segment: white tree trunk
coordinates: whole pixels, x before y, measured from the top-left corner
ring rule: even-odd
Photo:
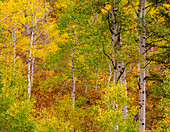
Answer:
[[[97,91],[98,86],[97,82],[98,84],[97,80],[98,82],[98,78],[97,69],[96,72],[96,82],[95,91]]]
[[[120,62],[118,67],[120,76],[121,76],[120,79],[120,84],[122,84],[125,89],[126,96],[127,98],[127,91],[126,80],[126,76],[124,64],[123,62]],[[122,53],[122,48],[121,50],[122,46],[121,32],[121,28],[119,24],[119,30],[120,34],[119,39],[119,43],[120,51],[118,51]],[[123,119],[126,119],[127,112],[128,110],[127,109],[127,105],[126,103],[123,107]]]
[[[116,16],[116,11],[118,11],[115,7],[115,1],[113,2],[111,2],[111,10],[109,10],[104,7],[102,8],[105,9],[110,15],[111,13],[112,25],[110,20],[108,16],[108,18],[109,28],[112,35],[112,43],[113,51],[114,65],[114,69],[113,82],[113,86],[114,88],[118,81],[119,78],[122,84],[123,83],[125,86],[126,88],[125,72],[125,68],[123,62],[118,62],[117,58],[116,57],[116,53],[117,55],[116,51],[118,51],[117,47],[116,49],[118,42],[121,49],[122,45],[121,40],[121,36],[119,35],[121,31],[119,24],[119,21],[117,21]],[[122,118],[126,118],[127,110],[127,105],[124,105],[123,110],[123,115],[124,117]],[[115,103],[112,108],[112,109],[116,109],[117,105],[116,103]],[[115,125],[114,129],[117,130],[118,130],[118,125]],[[108,83],[109,85],[110,78],[109,76]],[[118,65],[119,63],[120,67]]]
[[[125,70],[124,70],[120,80],[120,83],[124,85],[122,86],[125,87],[125,92],[127,98],[127,92],[126,79],[126,75]],[[126,103],[123,107],[123,119],[126,119],[127,111],[128,113],[127,105]],[[124,67],[124,65],[122,61],[121,63],[121,69],[125,68]]]
[[[84,98],[85,96],[86,98],[88,87],[88,83],[86,83],[85,94]]]
[[[119,62],[118,69],[119,73],[122,74],[120,78],[120,84],[124,85],[122,86],[126,88],[125,89],[126,96],[127,98],[127,93],[126,80],[125,75],[126,77],[124,67],[124,65],[122,61],[120,64]],[[122,109],[123,109],[123,118],[121,119],[126,119],[127,112],[128,112],[127,108],[127,104],[125,104]]]
[[[111,64],[108,62],[109,71],[108,84],[107,83],[108,87],[108,88],[110,92],[110,82],[112,74]]]
[[[33,22],[33,17],[32,20],[32,29],[27,25],[28,34],[30,34],[31,31],[31,35],[29,45],[29,51],[28,66],[28,87],[27,92],[28,90],[28,97],[29,95],[28,99],[32,98],[31,97],[31,87],[33,84],[33,79],[34,65],[35,58],[34,57],[35,43],[37,35],[36,37],[35,33],[35,29],[37,24],[38,19],[37,21],[37,18],[35,18],[35,22]],[[31,55],[32,57],[32,44],[33,46],[33,59],[32,59]]]
[[[75,107],[75,82],[76,82],[74,74],[75,71],[74,66],[74,58],[76,50],[77,44],[78,44],[78,40],[76,32],[77,29],[76,24],[76,18],[75,20],[75,27],[74,36],[76,40],[76,45],[73,50],[72,55],[72,81],[73,85],[72,94],[73,103],[72,106],[74,111]]]
[[[72,94],[73,104],[72,105],[74,111],[75,108],[75,82],[74,69],[74,61],[72,61],[72,81],[73,85]],[[74,53],[71,55],[74,56]]]
[[[14,67],[13,74],[15,74],[15,64],[16,50],[16,30],[17,30],[16,26],[16,22],[15,21],[14,27],[14,31],[12,37],[13,35],[13,49],[14,49],[13,53],[14,51],[13,55],[13,59]]]
[[[114,61],[114,74],[113,78],[114,76],[113,80],[114,78],[113,83],[113,87],[115,87],[115,85],[117,82],[117,66],[116,53],[116,47],[115,49],[117,41],[117,36],[114,35],[118,33],[117,32],[115,29],[115,31],[112,35],[112,43],[113,47]],[[116,26],[115,27],[116,29]]]
[[[146,9],[146,0],[139,0],[139,5],[138,16],[140,20],[141,18],[140,23],[141,28],[142,26],[142,33],[140,33],[140,41],[139,39],[140,44],[139,48],[139,53],[141,61],[138,66],[139,70],[139,122],[140,120],[139,128],[141,132],[145,130],[145,104],[146,100],[145,93],[145,67],[144,69],[145,65],[145,55],[146,57],[145,50],[145,18],[143,18],[143,21],[142,18],[143,17],[145,17]]]
[[[31,34],[31,36],[29,46],[30,50],[29,48],[29,52],[28,65],[28,87],[27,92],[28,90],[28,94],[29,98],[28,96],[29,100],[31,96],[31,84],[32,86],[31,79],[31,57],[32,51],[31,47],[33,43],[33,41],[34,29],[33,27]]]
[[[35,52],[34,54],[35,50],[35,43],[37,36],[35,35],[33,43],[33,54],[32,61],[32,65],[31,78],[31,87],[33,83],[33,76],[34,70],[35,56]]]
[[[77,30],[76,23],[76,18],[75,21],[75,28],[74,35],[76,42],[76,44],[73,49],[72,56],[72,81],[73,87],[71,95],[73,101],[72,105],[73,109],[74,112],[75,109],[75,93],[76,85],[75,74],[74,76],[75,72],[74,63],[74,58],[77,46],[78,42],[78,40],[76,30]],[[74,125],[75,123],[75,115],[73,115]],[[74,132],[75,130],[75,124],[72,130]]]

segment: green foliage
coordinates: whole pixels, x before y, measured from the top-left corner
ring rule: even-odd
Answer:
[[[5,69],[5,66],[4,68],[0,70],[1,75],[0,82],[0,108],[1,106],[0,113],[0,129],[3,131],[9,131],[13,132],[18,131],[32,131],[34,128],[34,120],[31,116],[32,108],[33,110],[33,105],[31,101],[26,99],[27,95],[26,97],[27,94],[24,95],[24,89],[25,85],[24,81],[19,80],[22,78],[23,78],[21,74],[17,72],[16,72],[14,76],[13,74],[10,67]]]
[[[99,112],[99,115],[97,119],[95,120],[97,120],[103,124],[105,129],[103,130],[108,131],[116,131],[118,130],[114,129],[115,125],[117,125],[119,131],[125,131],[129,132],[133,131],[137,131],[139,130],[138,125],[139,122],[136,122],[134,118],[135,117],[135,113],[137,113],[137,109],[135,108],[129,108],[127,116],[126,114],[126,119],[123,119],[123,113],[122,109],[124,105],[128,105],[129,100],[126,95],[125,88],[122,84],[118,84],[114,87],[106,88],[104,89],[105,95],[100,103],[105,107],[103,108],[97,107]]]

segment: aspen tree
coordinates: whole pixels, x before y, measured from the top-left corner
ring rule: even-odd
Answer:
[[[145,65],[145,31],[146,33],[145,28],[145,22],[146,6],[146,0],[139,0],[139,3],[138,16],[140,20],[140,24],[139,22],[140,27],[142,27],[140,35],[139,44],[140,42],[139,48],[139,52],[140,58],[142,62],[140,64],[140,61],[138,65],[139,71],[139,117],[140,123],[139,127],[140,131],[144,131],[145,129],[145,104],[146,100],[145,93],[145,67],[144,69]]]
[[[98,87],[98,71],[96,69],[96,82],[95,91],[97,91]]]
[[[74,22],[75,26],[74,35],[76,41],[76,45],[73,47],[72,56],[72,64],[71,62],[72,66],[71,65],[72,73],[72,82],[73,86],[72,90],[72,94],[71,94],[73,102],[72,104],[73,110],[74,113],[75,109],[75,95],[76,83],[75,74],[75,70],[74,66],[75,68],[74,64],[75,60],[74,62],[75,56],[75,54],[78,42],[77,34],[76,30],[77,32],[76,21],[76,17],[75,20],[75,24]],[[73,119],[75,124],[75,116],[73,113]],[[73,132],[75,131],[75,125],[72,130],[73,130]]]
[[[123,62],[119,62],[118,67],[119,74],[120,80],[120,85],[121,83],[124,88],[125,86],[125,93],[127,93],[126,78],[125,70],[124,63]],[[127,105],[126,103],[123,107],[123,119],[126,119],[127,111]],[[121,28],[119,25],[119,33],[120,31],[119,40],[119,47],[122,47],[121,32]],[[120,49],[121,51],[120,51],[122,55],[122,50],[123,49]],[[127,97],[127,94],[126,95]]]
[[[13,52],[14,52],[13,55],[13,60],[14,66],[13,75],[15,72],[15,62],[16,52],[15,54],[16,50],[16,29],[17,31],[16,25],[16,21],[14,25],[14,30],[12,34],[13,38],[13,49],[14,47]]]
[[[31,76],[31,59],[32,49],[31,48],[34,40],[33,35],[34,37],[34,29],[36,24],[36,20],[34,24],[33,22],[33,28],[31,32],[31,36],[29,44],[29,52],[28,65],[28,89],[27,89],[29,96],[29,100],[31,96],[31,88],[32,82],[30,81],[33,81],[33,76]],[[32,70],[34,70],[33,68]],[[33,74],[33,71],[32,72]]]
[[[86,85],[84,97],[86,97],[88,88],[88,83],[86,81]]]
[[[111,21],[109,17],[108,18],[109,29],[110,29],[112,41],[113,52],[113,56],[114,60],[113,61],[110,57],[110,59],[112,62],[113,68],[114,66],[113,83],[113,87],[115,87],[115,86],[118,82],[120,79],[120,84],[124,85],[126,88],[125,72],[125,68],[123,62],[119,61],[116,56],[117,56],[118,51],[119,52],[121,52],[121,50],[119,51],[118,47],[122,48],[121,33],[121,27],[118,19],[117,18],[117,14],[116,16],[118,9],[116,7],[115,1],[110,3],[111,5],[111,10],[108,9],[104,7],[102,8],[105,9],[111,16]],[[123,108],[123,119],[127,118],[126,117],[127,111],[127,105],[124,105]],[[113,109],[116,109],[117,105],[116,102],[113,106]],[[116,130],[118,130],[118,126],[116,124],[114,128]],[[104,53],[105,55],[107,54],[105,53]],[[111,76],[111,71],[110,74]],[[127,93],[127,90],[126,91]]]
[[[78,42],[78,40],[76,32],[77,29],[76,24],[76,17],[75,20],[75,27],[74,36],[76,40],[76,44],[74,48],[73,47],[72,56],[72,80],[73,86],[72,93],[73,105],[72,103],[73,109],[74,111],[75,108],[75,84],[76,86],[75,82],[76,82],[74,74],[75,69],[74,66],[74,59],[77,46]]]
[[[107,87],[108,85],[108,89],[110,89],[110,82],[112,74],[111,64],[108,62],[109,73],[108,82]]]
[[[108,8],[102,7],[102,8],[106,10],[111,16],[111,21],[109,17],[108,16],[108,20],[109,28],[111,33],[113,52],[113,56],[114,60],[113,60],[110,58],[109,58],[111,61],[114,68],[114,74],[113,76],[114,80],[114,84],[117,84],[120,78],[122,78],[123,73],[124,75],[125,68],[126,67],[124,67],[122,62],[118,62],[120,61],[116,58],[118,50],[117,46],[118,48],[119,46],[121,50],[122,44],[120,35],[121,33],[121,29],[118,19],[117,21],[117,17],[116,13],[118,10],[116,7],[115,3],[111,2],[111,10],[106,9]],[[109,57],[105,52],[104,50],[104,54],[108,57]],[[121,64],[120,65],[120,66],[117,65]]]

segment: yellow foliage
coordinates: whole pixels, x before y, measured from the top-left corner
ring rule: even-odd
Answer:
[[[58,0],[58,1],[54,3],[54,7],[58,9],[65,8],[67,8],[67,2],[68,4],[69,0]]]
[[[103,9],[101,10],[102,14],[105,14],[109,12],[107,10],[111,10],[111,5],[110,4],[106,4],[106,6],[105,7],[106,9]],[[107,10],[106,9],[107,9]]]

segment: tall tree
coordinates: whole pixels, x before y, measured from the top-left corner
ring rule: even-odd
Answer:
[[[140,36],[139,43],[140,43],[139,48],[139,52],[140,60],[141,60],[138,65],[139,67],[139,117],[140,123],[139,127],[140,131],[144,131],[145,129],[145,107],[146,97],[145,92],[146,94],[145,89],[145,55],[146,57],[145,48],[145,42],[146,44],[145,40],[146,36],[145,26],[145,22],[146,6],[146,0],[139,0],[139,3],[138,16],[140,20],[139,24],[141,28],[140,30],[139,28],[140,33],[139,31]]]
[[[119,55],[123,54],[122,52],[122,48],[121,27],[121,22],[119,18],[118,18],[120,14],[119,13],[119,2],[114,1],[109,3],[111,8],[109,9],[108,9],[104,6],[102,6],[103,9],[107,11],[109,15],[108,16],[108,23],[109,27],[108,28],[110,29],[113,52],[113,56],[110,57],[106,52],[103,44],[103,51],[105,55],[109,58],[112,63],[114,75],[113,84],[113,88],[120,80],[120,83],[126,87],[125,70],[124,61],[123,63],[119,56]],[[127,105],[124,105],[123,108],[123,113],[124,117],[123,118],[125,119],[127,112]],[[114,108],[116,108],[116,104],[115,103]]]

